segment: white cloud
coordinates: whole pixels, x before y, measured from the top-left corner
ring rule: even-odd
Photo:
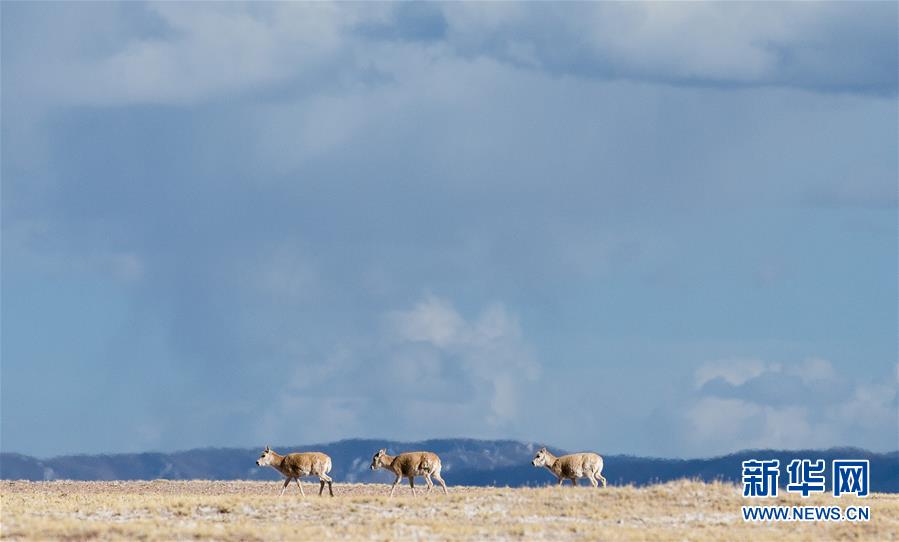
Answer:
[[[759,406],[737,399],[724,399],[711,397],[701,399],[687,409],[686,418],[689,423],[690,438],[702,442],[708,442],[714,440],[731,441],[746,437],[742,432],[746,425],[762,415],[762,410]]]
[[[429,295],[410,310],[393,312],[386,317],[394,337],[400,343],[428,342],[447,363],[457,363],[476,389],[487,395],[475,400],[486,402],[490,408],[483,419],[490,425],[500,425],[516,421],[522,384],[538,380],[540,368],[531,348],[524,340],[516,318],[500,304],[494,304],[485,308],[474,321],[466,321],[448,301]]]
[[[685,455],[714,455],[750,448],[777,448],[786,449],[826,447],[850,445],[882,450],[895,449],[897,433],[896,385],[868,381],[840,373],[827,360],[811,358],[797,363],[769,363],[759,360],[730,360],[707,363],[697,368],[694,375],[698,390],[671,412]],[[712,386],[717,379],[727,384]]]
[[[647,74],[666,74],[679,78],[707,78],[745,82],[762,78],[775,68],[777,60],[776,53],[765,45],[790,37],[787,20],[797,18],[788,17],[781,11],[758,9],[744,5],[686,4],[647,4],[599,6],[585,24],[589,42],[599,51],[609,51],[620,63],[632,66],[635,71]],[[804,26],[800,16],[798,27]]]
[[[450,304],[446,301],[429,295],[410,310],[392,312],[387,317],[389,324],[396,339],[411,342],[421,341],[428,342],[439,348],[443,348],[468,339],[460,335],[471,333],[466,323]]]
[[[883,70],[895,62],[895,37],[895,10],[882,5],[880,16],[848,5],[810,4],[675,3],[603,3],[525,6],[514,3],[485,4],[463,3],[445,7],[452,43],[474,55],[482,49],[521,65],[612,78],[623,78],[680,83],[783,85],[808,88],[879,87],[881,92],[896,92],[896,80]]]
[[[301,416],[307,421],[303,438],[308,441],[347,436],[391,436],[405,439],[431,437],[438,435],[495,436],[497,431],[507,435],[522,434],[526,421],[522,413],[523,398],[535,386],[540,373],[540,366],[531,347],[522,335],[517,319],[500,304],[488,305],[475,318],[467,319],[447,300],[428,294],[410,308],[383,314],[385,337],[360,341],[353,346],[342,345],[329,357],[320,362],[300,362],[289,366],[286,385],[263,420],[260,431],[289,438],[278,426],[277,420]]]
[[[833,415],[837,422],[852,432],[858,432],[873,433],[882,432],[888,437],[892,429],[894,437],[899,426],[899,414],[897,414],[897,385],[884,382],[858,386],[849,390],[849,396],[846,401],[832,406]],[[893,449],[899,442],[894,440]]]
[[[888,50],[895,36],[890,20],[843,4],[785,4],[681,3],[536,5],[517,3],[449,3],[434,8],[449,27],[438,43],[467,58],[493,56],[523,66],[603,77],[657,81],[800,86],[806,88],[877,87],[895,90],[895,79],[881,72],[896,55]],[[79,17],[80,32],[60,31],[63,25],[53,17],[71,17],[77,9],[58,14],[44,13],[29,22],[39,31],[52,32],[45,41],[26,44],[43,62],[29,64],[14,62],[18,84],[28,95],[56,104],[112,106],[134,103],[189,104],[306,78],[311,82],[326,79],[346,83],[364,78],[366,68],[381,61],[379,44],[393,43],[394,49],[424,50],[432,45],[415,42],[402,43],[360,31],[366,26],[415,24],[391,16],[407,7],[401,5],[325,3],[210,4],[162,3],[143,5],[139,18],[155,21],[164,31],[150,34],[133,29],[125,10],[105,10],[103,16]],[[114,46],[96,47],[94,40],[115,31]]]
[[[79,48],[54,50],[50,63],[40,66],[41,74],[30,70],[30,91],[55,103],[79,105],[112,106],[133,103],[192,103],[229,93],[255,89],[312,72],[344,46],[343,29],[354,24],[360,16],[370,16],[371,9],[353,9],[337,4],[197,4],[161,3],[148,5],[147,18],[157,17],[166,30],[162,35],[142,36],[136,33],[117,42],[116,48],[94,56],[79,55]],[[128,27],[123,20],[116,20],[105,25]],[[83,43],[90,37],[86,33],[78,38]],[[86,29],[102,33],[102,28]],[[67,82],[59,87],[59,77]]]
[[[895,169],[894,127],[895,105],[882,100],[771,89],[737,91],[681,87],[681,78],[777,86],[780,75],[765,40],[795,52],[796,36],[816,35],[813,12],[834,22],[833,7],[750,8],[736,28],[721,6],[573,5],[474,3],[439,5],[449,20],[448,34],[419,42],[357,32],[357,22],[387,21],[403,4],[164,4],[105,8],[111,4],[73,4],[40,11],[52,24],[16,24],[15,10],[40,9],[22,3],[4,8],[4,135],[4,243],[8,253],[15,228],[29,229],[11,261],[28,273],[44,268],[24,260],[55,252],[59,269],[82,258],[87,271],[148,284],[133,310],[165,321],[173,346],[160,357],[197,370],[192,392],[214,400],[233,396],[206,376],[214,371],[239,391],[252,388],[244,379],[257,368],[286,391],[275,406],[281,424],[308,411],[322,413],[308,439],[382,434],[394,417],[416,434],[512,435],[522,426],[520,404],[537,383],[541,365],[512,312],[499,303],[468,313],[433,295],[379,319],[370,315],[433,284],[507,298],[524,291],[535,313],[595,311],[593,288],[580,300],[576,280],[614,273],[622,261],[667,250],[658,268],[704,253],[703,238],[667,232],[676,222],[642,204],[676,208],[680,201],[739,202],[775,201],[807,183],[857,187],[845,178],[889,181],[891,195]],[[710,363],[685,386],[699,443],[724,431],[723,412],[739,420],[758,418],[770,434],[781,434],[788,421],[821,415],[782,399],[774,406],[754,393],[780,378],[832,394],[840,379],[827,362],[809,362],[803,370],[759,360]],[[596,394],[598,378],[559,392],[542,382],[541,399],[577,408],[583,399],[620,403],[620,443],[630,442],[651,402],[632,398],[646,380],[614,382],[621,401]],[[852,386],[838,424],[852,431],[851,417],[874,411],[863,445],[892,410],[882,393]],[[587,371],[593,358],[591,328],[554,352],[554,367]],[[611,421],[592,426],[593,410],[582,410],[574,429],[531,422],[533,439],[549,431],[570,440],[589,424],[597,436]],[[652,290],[638,293],[616,276],[601,288],[619,288],[636,309],[657,304]],[[133,171],[135,164],[161,179],[159,188],[119,181],[113,171]],[[877,38],[821,70],[851,68]],[[35,106],[93,106],[41,120]],[[813,89],[834,81],[801,77],[790,83]],[[380,338],[351,327],[387,322]],[[752,16],[751,9],[774,10],[782,21]],[[147,103],[177,105],[178,109],[120,107]],[[837,26],[843,43],[860,26]],[[810,42],[813,65],[825,50]],[[716,247],[716,258],[731,257],[730,247]],[[178,149],[159,138],[178,133]],[[658,332],[651,320],[641,334]]]
[[[695,380],[697,388],[716,378],[720,378],[733,385],[740,385],[751,379],[756,377],[769,370],[779,370],[779,366],[771,365],[760,360],[737,360],[724,360],[708,362],[699,367],[695,372]]]

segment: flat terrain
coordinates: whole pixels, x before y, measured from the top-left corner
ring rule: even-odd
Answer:
[[[336,498],[317,497],[318,484],[305,483],[306,499],[300,496],[295,483],[279,498],[280,482],[156,481],[146,482],[0,482],[0,538],[12,540],[85,539],[184,540],[188,539],[261,540],[345,539],[350,540],[571,540],[576,539],[627,540],[819,540],[824,539],[899,540],[899,495],[876,494],[864,499],[817,496],[802,500],[796,497],[766,500],[757,504],[860,505],[871,508],[871,521],[862,523],[813,522],[754,524],[741,521],[740,506],[750,504],[734,485],[679,481],[644,488],[612,487],[597,490],[589,487],[499,488],[450,487],[449,497],[435,491],[413,499],[406,484],[392,500],[386,497],[388,485],[334,483]]]

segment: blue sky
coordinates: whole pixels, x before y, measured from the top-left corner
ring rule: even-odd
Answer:
[[[2,3],[2,449],[39,455],[310,443],[353,437],[412,439],[449,436],[534,439],[564,448],[668,456],[705,456],[753,447],[801,448],[852,445],[883,451],[897,448],[897,8],[895,3],[522,4],[508,3],[422,4]]]

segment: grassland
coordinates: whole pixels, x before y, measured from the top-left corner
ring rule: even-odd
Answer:
[[[448,497],[436,492],[413,499],[407,486],[392,499],[386,497],[388,485],[335,484],[336,498],[317,497],[317,485],[306,484],[307,498],[301,498],[295,485],[280,498],[278,482],[155,481],[147,482],[0,482],[0,538],[7,540],[123,540],[189,540],[202,539],[231,540],[599,540],[820,540],[824,539],[899,540],[899,495],[876,494],[864,499],[842,498],[837,502],[827,495],[808,498],[784,497],[763,504],[864,505],[871,508],[871,522],[861,523],[816,522],[752,524],[741,521],[740,506],[748,504],[734,485],[679,481],[643,488],[626,487],[590,488],[555,487],[522,489],[451,487]]]

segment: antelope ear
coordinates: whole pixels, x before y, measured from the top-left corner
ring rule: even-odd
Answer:
[[[542,452],[546,452],[548,451],[546,447],[543,447],[539,450]]]
[[[269,445],[266,445],[265,449],[266,453],[268,451],[270,451],[270,449]]]
[[[379,450],[379,454],[386,454],[386,448],[383,448]]]

